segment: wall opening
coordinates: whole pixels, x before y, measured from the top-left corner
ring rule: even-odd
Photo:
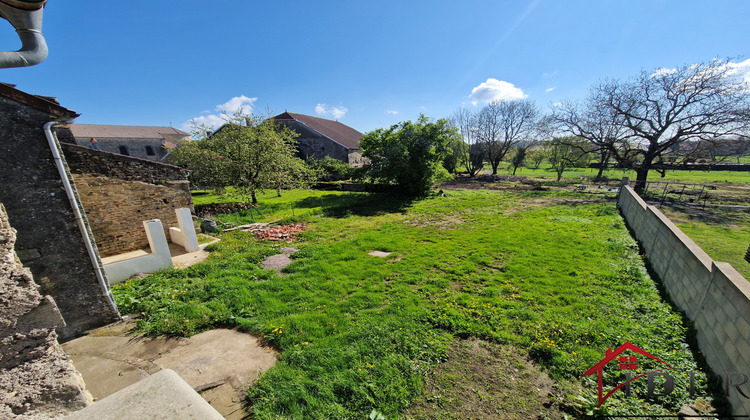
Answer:
[[[154,156],[155,154],[153,147],[149,145],[145,146],[146,155],[150,156]]]
[[[127,147],[123,145],[122,145],[120,146],[119,147],[119,153],[123,155],[130,156],[130,155],[129,151]]]

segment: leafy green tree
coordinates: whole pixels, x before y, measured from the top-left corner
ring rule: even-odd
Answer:
[[[318,173],[319,180],[324,181],[337,181],[350,179],[354,176],[355,168],[353,168],[347,163],[333,158],[329,156],[326,156],[322,159],[308,158],[307,163],[310,168]]]
[[[519,167],[524,166],[525,161],[527,153],[527,147],[517,147],[514,154],[511,159],[511,165],[513,168],[513,175],[515,176],[516,172]]]
[[[545,158],[545,153],[543,149],[536,147],[526,153],[525,161],[527,162],[529,167],[533,169],[538,169],[541,164]]]
[[[252,203],[257,204],[256,194],[266,189],[275,189],[301,187],[311,182],[311,173],[303,161],[296,157],[297,151],[295,139],[297,134],[288,128],[275,124],[272,119],[236,114],[231,118],[218,130],[212,133],[204,127],[197,127],[194,132],[198,139],[183,141],[170,155],[170,162],[191,171],[191,180],[194,184],[205,185],[217,188],[234,187],[237,194],[245,200],[250,199]]]
[[[559,137],[545,143],[545,151],[549,162],[557,174],[557,181],[561,181],[560,180],[564,171],[572,167],[579,167],[587,165],[588,161],[587,152],[588,143],[583,139],[573,136],[567,137]]]
[[[425,195],[434,181],[450,176],[442,165],[445,156],[449,153],[448,145],[460,137],[450,125],[447,119],[442,119],[432,122],[424,115],[420,115],[416,123],[409,121],[399,123],[387,129],[378,129],[364,135],[360,143],[363,155],[370,160],[366,167],[366,173],[372,179],[379,182],[393,183],[399,186],[402,191],[411,195]]]

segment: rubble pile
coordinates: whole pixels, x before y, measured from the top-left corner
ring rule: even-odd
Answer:
[[[289,242],[297,240],[295,234],[304,231],[306,225],[302,224],[279,225],[274,226],[269,223],[254,223],[252,224],[239,226],[229,229],[224,230],[224,232],[228,232],[240,230],[246,232],[254,233],[258,238],[273,241],[285,241]]]
[[[258,230],[254,232],[259,238],[274,241],[285,241],[289,242],[297,240],[295,234],[304,231],[304,224],[292,224],[290,225],[285,225],[270,227],[264,230]]]

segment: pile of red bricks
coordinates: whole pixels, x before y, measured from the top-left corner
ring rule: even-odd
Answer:
[[[297,240],[295,234],[304,231],[305,226],[302,224],[291,224],[289,225],[283,225],[271,227],[266,229],[258,230],[254,232],[259,238],[274,241],[285,241],[289,242]]]

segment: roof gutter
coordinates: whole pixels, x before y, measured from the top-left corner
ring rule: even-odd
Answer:
[[[41,32],[42,24],[43,8],[48,0],[0,0],[0,16],[8,20],[14,27],[22,43],[21,49],[13,52],[0,52],[0,68],[24,67],[39,64],[47,58],[48,48],[45,40]]]
[[[81,210],[82,206],[74,192],[71,184],[60,153],[59,144],[55,135],[52,131],[52,126],[62,123],[59,121],[46,122],[43,128],[65,191],[74,213],[78,226],[80,230],[92,264],[102,291],[111,309],[117,314],[120,314],[116,305],[97,251],[94,247],[89,231]],[[66,122],[72,123],[73,119]]]

